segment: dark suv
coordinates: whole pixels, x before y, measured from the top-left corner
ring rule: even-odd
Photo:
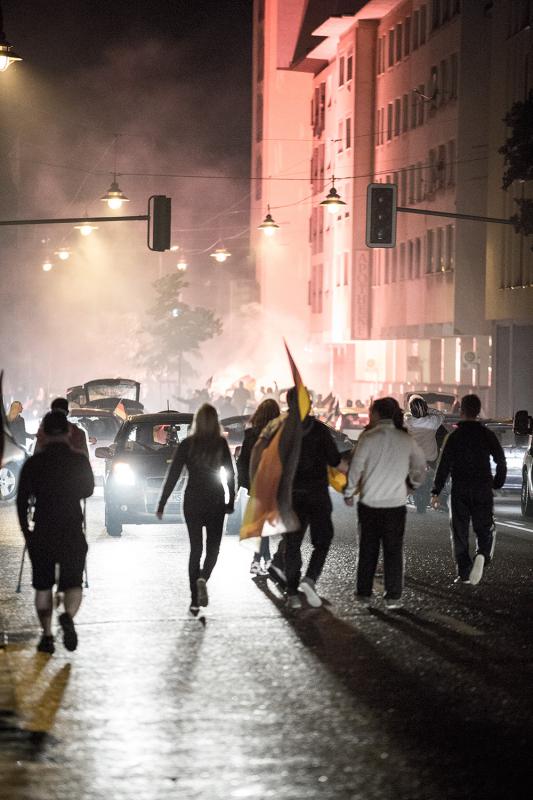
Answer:
[[[156,524],[155,513],[166,473],[178,443],[188,435],[193,419],[193,414],[167,411],[158,413],[132,416],[123,423],[111,446],[96,448],[95,456],[105,459],[105,481],[104,488],[105,510],[105,523],[108,535],[120,537],[123,524]],[[164,522],[182,522],[182,497],[185,478],[181,478],[168,500],[165,511]]]

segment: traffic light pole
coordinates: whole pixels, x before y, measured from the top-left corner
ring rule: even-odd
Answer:
[[[514,225],[513,221],[509,219],[497,218],[477,215],[473,215],[451,212],[437,211],[425,209],[418,209],[407,207],[403,207],[397,206],[396,209],[397,212],[416,214],[426,216],[434,216],[451,218],[456,219],[499,224]]]
[[[150,216],[146,215],[139,215],[106,217],[86,216],[82,217],[43,219],[17,220],[0,220],[0,226],[22,225],[57,224],[66,224],[90,222],[105,222],[128,221],[148,221]]]

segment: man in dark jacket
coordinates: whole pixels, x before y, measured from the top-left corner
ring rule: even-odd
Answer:
[[[321,574],[333,537],[333,526],[331,518],[332,506],[328,486],[328,466],[336,467],[341,462],[341,456],[326,425],[309,415],[302,424],[302,438],[300,454],[293,482],[292,502],[294,511],[301,525],[298,531],[288,533],[284,536],[285,566],[288,606],[292,609],[301,608],[301,601],[298,595],[298,589],[304,594],[309,604],[314,607],[321,607],[322,601],[316,591],[316,584]],[[302,564],[301,547],[308,526],[310,530],[312,553],[304,578],[300,580]],[[291,389],[287,394],[288,405],[298,402],[295,390]],[[279,557],[274,558],[274,570],[279,571]]]
[[[461,401],[461,420],[456,429],[448,435],[441,453],[432,490],[432,505],[436,508],[439,504],[438,498],[450,473],[452,481],[451,500],[451,529],[453,549],[458,571],[457,581],[476,585],[481,579],[484,567],[492,558],[495,541],[495,529],[493,517],[493,489],[499,489],[504,485],[506,476],[506,458],[496,435],[477,420],[482,405],[478,396],[471,394],[463,397]],[[469,531],[470,519],[477,539],[477,551],[473,563],[469,551]],[[491,456],[496,465],[496,473],[493,479],[491,468]]]
[[[53,653],[55,648],[51,629],[53,602],[52,589],[56,581],[56,565],[59,565],[58,591],[64,593],[65,610],[58,618],[63,631],[63,641],[67,650],[76,650],[78,637],[72,620],[81,605],[83,572],[87,550],[80,500],[90,496],[94,489],[94,479],[88,459],[81,453],[73,450],[69,443],[69,430],[66,415],[58,410],[47,413],[43,420],[44,448],[25,463],[21,473],[17,498],[17,507],[19,523],[25,539],[33,570],[33,586],[35,590],[35,605],[43,633],[37,648],[40,652]],[[34,504],[34,525],[32,530],[29,509]]]

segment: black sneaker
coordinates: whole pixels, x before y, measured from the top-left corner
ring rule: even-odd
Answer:
[[[199,616],[200,608],[197,606],[191,605],[189,608],[189,612],[192,617],[196,618]]]
[[[53,635],[45,635],[43,634],[37,646],[37,651],[43,653],[52,654],[55,652],[54,637]]]
[[[63,644],[68,651],[75,651],[78,644],[78,639],[73,620],[71,616],[66,611],[59,616],[59,623],[63,631]]]
[[[202,607],[206,607],[209,601],[208,596],[206,581],[204,578],[198,578],[196,582],[197,592],[197,598],[198,606]]]
[[[285,589],[287,585],[287,581],[285,572],[277,566],[273,564],[271,564],[268,569],[268,574],[280,587]]]

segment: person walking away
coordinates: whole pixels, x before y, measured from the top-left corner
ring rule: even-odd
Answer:
[[[87,434],[83,429],[74,423],[68,420],[68,433],[69,443],[72,449],[81,453],[89,459],[89,454],[87,440]],[[50,407],[50,411],[62,413],[68,419],[69,405],[66,398],[59,397],[53,400]],[[36,445],[35,452],[39,452],[45,444],[46,436],[41,423],[36,436]]]
[[[408,401],[409,412],[405,413],[404,422],[405,426],[422,450],[426,460],[426,471],[423,482],[413,493],[416,508],[418,513],[425,513],[430,500],[430,493],[433,477],[433,471],[437,461],[438,455],[437,431],[441,428],[444,418],[443,414],[435,410],[430,411],[427,402],[419,395],[412,395]]]
[[[288,609],[295,610],[302,606],[298,591],[304,594],[310,606],[319,608],[323,603],[315,588],[322,572],[333,538],[333,526],[331,518],[332,506],[328,485],[328,466],[337,467],[341,461],[341,456],[327,427],[312,415],[308,415],[303,423],[301,450],[293,482],[292,500],[293,508],[300,525],[299,530],[286,533],[271,566],[283,572],[282,560],[284,548],[284,570],[286,578]],[[301,579],[302,560],[301,547],[307,528],[309,528],[312,547],[312,554],[304,577]],[[290,408],[298,402],[296,390],[293,386],[287,393],[287,401]]]
[[[359,527],[359,548],[356,584],[356,599],[364,605],[369,605],[372,598],[374,577],[381,547],[383,551],[385,598],[385,605],[391,609],[401,608],[404,573],[403,542],[405,529],[408,486],[417,487],[424,479],[426,464],[424,453],[403,425],[403,413],[395,398],[388,397],[374,400],[370,410],[370,427],[361,434],[349,469],[347,485],[344,492],[345,504],[353,506],[355,494],[359,493],[358,511]]]
[[[236,414],[241,416],[245,414],[247,403],[249,402],[251,395],[249,390],[244,385],[244,381],[239,381],[238,387],[233,392],[232,402],[236,410]]]
[[[493,491],[502,487],[505,483],[507,468],[504,452],[495,434],[477,420],[482,406],[478,395],[470,394],[461,399],[461,419],[456,429],[449,434],[442,449],[432,490],[432,504],[436,509],[439,504],[439,498],[449,473],[452,479],[450,520],[452,547],[458,574],[455,582],[477,585],[482,578],[484,567],[492,560],[495,543],[495,529],[493,517]],[[472,562],[469,549],[469,532],[471,520],[477,543],[476,555]],[[496,465],[496,472],[493,478],[491,467],[491,457]]]
[[[11,403],[7,416],[11,432],[16,442],[20,445],[25,448],[27,435],[26,432],[25,421],[22,415],[23,407],[20,401],[16,400]]]
[[[165,480],[156,515],[158,519],[162,519],[166,503],[184,468],[188,470],[188,480],[184,497],[184,514],[190,541],[189,576],[191,596],[190,613],[197,617],[201,608],[208,605],[207,582],[217,562],[223,530],[225,514],[234,513],[235,479],[232,458],[226,439],[222,435],[216,409],[211,404],[204,404],[196,412],[192,434],[181,441],[176,450]],[[203,563],[200,567],[203,551],[203,530],[204,526],[206,530],[206,543]]]
[[[52,631],[53,587],[56,582],[56,565],[60,565],[57,589],[64,597],[64,612],[59,615],[59,623],[63,631],[63,640],[66,650],[75,651],[78,640],[73,620],[81,604],[83,572],[88,548],[83,529],[83,516],[79,502],[93,494],[94,478],[88,459],[70,447],[68,425],[65,413],[54,411],[45,415],[43,422],[45,444],[42,450],[26,461],[21,472],[17,497],[17,508],[19,523],[25,539],[32,566],[36,611],[42,627],[42,635],[37,647],[37,651],[52,654],[55,649]],[[34,528],[30,528],[29,509],[34,502]]]
[[[249,493],[251,483],[250,478],[250,460],[253,448],[259,438],[261,432],[268,423],[280,415],[280,409],[278,403],[272,399],[267,399],[262,401],[251,418],[250,425],[245,431],[244,438],[239,455],[236,462],[239,488],[243,488]],[[267,575],[271,560],[269,544],[269,537],[261,537],[260,549],[254,553],[250,571],[251,575]],[[264,562],[261,568],[261,558]]]

